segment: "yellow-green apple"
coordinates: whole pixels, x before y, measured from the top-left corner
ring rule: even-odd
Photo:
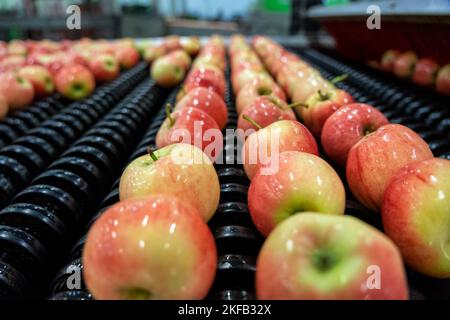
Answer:
[[[239,117],[237,127],[240,129],[245,131],[251,129],[257,130],[265,127],[279,120],[295,120],[296,118],[294,113],[291,108],[287,103],[275,96],[259,96],[248,106],[243,111]]]
[[[343,214],[345,209],[345,192],[344,187],[338,175],[330,165],[316,155],[295,151],[286,151],[271,157],[268,164],[261,166],[251,182],[248,194],[248,206],[254,224],[265,237],[282,221],[293,215],[308,211],[339,215]]]
[[[450,64],[448,64],[440,68],[436,79],[436,90],[441,93],[443,94],[450,95]]]
[[[96,299],[100,300],[201,299],[205,298],[214,281],[217,259],[217,252],[214,239],[209,229],[199,216],[197,209],[188,205],[174,196],[158,194],[143,198],[131,199],[117,203],[111,207],[94,223],[87,236],[82,259],[84,267],[83,272],[87,287]]]
[[[313,154],[319,156],[317,144],[313,136],[305,126],[294,120],[280,120],[250,135],[245,141],[242,151],[242,161],[247,177],[251,180],[258,170],[260,166],[268,163],[273,155],[287,151],[298,151]]]
[[[149,63],[151,63],[158,58],[164,56],[166,53],[165,47],[162,45],[153,44],[146,46],[143,50],[143,59]]]
[[[400,54],[397,58],[394,63],[394,74],[398,76],[399,77],[406,78],[410,78],[413,74],[415,66],[416,62],[417,64],[418,59],[417,55],[413,52],[411,51],[407,51],[407,52]]]
[[[185,75],[185,70],[180,66],[172,63],[168,56],[163,56],[155,60],[151,66],[151,76],[154,81],[160,86],[168,88],[174,87],[180,83],[183,79]]]
[[[388,119],[378,110],[370,105],[354,103],[348,105],[342,106],[327,119],[323,127],[321,138],[322,147],[329,158],[339,165],[345,167],[350,149],[365,136],[375,131],[379,128],[389,123]]]
[[[308,98],[319,90],[326,91],[333,89],[333,85],[318,74],[312,73],[304,78],[298,78],[298,80],[294,82],[294,84],[290,90],[293,103],[305,103]]]
[[[4,119],[7,116],[9,109],[7,101],[3,94],[0,91],[0,120]]]
[[[29,81],[33,86],[36,97],[44,97],[49,95],[53,93],[55,89],[53,78],[51,74],[47,68],[37,65],[30,65],[24,67],[19,70],[18,74],[23,78]]]
[[[135,47],[131,46],[124,46],[116,49],[114,53],[121,67],[125,69],[129,69],[133,67],[139,62],[140,56],[138,51]]]
[[[89,66],[96,80],[100,82],[107,82],[111,81],[115,79],[119,76],[120,70],[120,65],[118,59],[114,55],[108,54],[101,54],[97,56],[94,56],[90,62],[89,61]]]
[[[212,161],[216,160],[222,150],[223,144],[223,135],[220,128],[215,120],[205,112],[197,108],[185,107],[172,113],[167,109],[167,116],[165,120],[162,124],[156,136],[156,143],[157,149],[175,143],[184,143],[194,145],[198,147],[207,154]]]
[[[124,171],[120,179],[119,190],[120,200],[132,198],[148,196],[154,194],[169,194],[174,196],[197,209],[203,220],[207,221],[212,217],[216,210],[219,202],[220,192],[220,188],[217,174],[209,158],[197,147],[187,144],[173,144],[136,159],[129,164]]]
[[[400,253],[398,249],[391,240],[378,230],[354,217],[319,214],[315,212],[309,212],[290,217],[275,228],[266,240],[258,256],[256,270],[256,294],[258,299],[267,300],[408,300],[408,288],[406,276]]]
[[[218,94],[219,96],[223,98],[225,94],[225,79],[223,74],[217,72],[213,69],[209,68],[202,68],[204,67],[193,70],[188,75],[184,84],[184,88],[185,92],[189,92],[191,90],[195,88],[202,87],[212,90]]]
[[[416,133],[410,129],[402,125],[396,124],[388,124],[381,127],[374,132],[364,137],[356,144],[351,149],[348,155],[346,167],[346,175],[349,186],[354,196],[369,209],[373,211],[378,211],[381,205],[384,192],[389,181],[398,169],[410,163],[433,158],[433,154],[425,141]]]
[[[273,96],[277,97],[283,101],[286,101],[286,97],[282,89],[275,83],[266,83],[259,81],[250,83],[243,87],[239,92],[237,96],[236,103],[236,110],[239,116],[244,109],[250,105],[257,97],[264,96]]]
[[[307,99],[304,105],[296,107],[296,110],[300,115],[304,123],[315,136],[315,137],[320,138],[323,126],[326,120],[338,109],[342,106],[353,103],[353,97],[347,92],[340,89],[332,89],[325,91],[319,90]]]
[[[382,209],[382,219],[385,232],[399,247],[407,264],[414,269],[428,276],[439,278],[450,278],[450,247],[449,243],[450,233],[449,225],[450,221],[450,160],[435,158],[410,164],[396,172],[390,181],[384,194]]]
[[[435,82],[436,76],[439,69],[439,66],[434,60],[426,58],[422,58],[416,63],[412,79],[414,83],[424,86],[432,86]]]
[[[385,51],[385,52],[382,56],[380,65],[382,70],[386,71],[391,72],[393,71],[395,60],[400,56],[401,52],[397,50],[392,49]]]
[[[67,98],[73,100],[78,100],[83,99],[90,95],[94,91],[95,87],[95,80],[94,76],[90,70],[82,65],[78,64],[74,64],[72,65],[67,65],[61,68],[61,69],[57,74],[55,78],[55,82],[57,91],[62,95]]]
[[[211,90],[202,87],[198,87],[190,91],[178,102],[176,104],[174,111],[190,107],[199,109],[205,112],[211,116],[216,122],[221,130],[223,130],[227,124],[228,116],[227,106],[223,100],[218,94]]]
[[[191,36],[181,41],[181,45],[183,49],[184,50],[191,56],[196,56],[200,51],[201,47],[201,43],[200,38],[195,36]]]
[[[34,97],[34,90],[33,86],[30,81],[27,80],[15,73],[11,72],[6,72],[4,73],[0,73],[0,94],[3,94],[4,98],[5,98],[10,111],[13,111],[18,109],[22,109],[28,106],[32,101]]]

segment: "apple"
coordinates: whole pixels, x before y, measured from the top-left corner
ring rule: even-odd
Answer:
[[[166,55],[166,50],[164,46],[162,45],[149,45],[144,48],[143,53],[143,59],[149,63],[151,63],[158,58],[164,56],[165,53]]]
[[[256,295],[258,299],[267,300],[408,300],[408,288],[406,276],[399,250],[388,237],[373,227],[351,216],[339,216],[320,214],[313,212],[308,212],[290,217],[275,228],[266,240],[258,256],[256,268]],[[379,278],[377,283],[377,274]]]
[[[26,66],[20,69],[18,73],[21,77],[29,81],[33,85],[35,94],[38,97],[44,97],[49,95],[53,93],[55,89],[53,78],[47,68],[37,65],[29,65],[31,66]]]
[[[435,80],[439,67],[439,65],[431,59],[423,58],[419,60],[415,66],[413,77],[413,82],[419,85],[426,86],[430,86],[434,84]]]
[[[274,96],[260,96],[253,101],[241,114],[239,117],[237,127],[244,131],[251,129],[257,130],[265,127],[279,120],[296,120],[295,115],[290,106],[280,99]]]
[[[251,180],[261,166],[269,162],[271,157],[276,154],[287,151],[298,151],[313,154],[319,156],[317,144],[313,136],[303,124],[293,120],[280,120],[250,135],[245,141],[242,151],[242,161],[246,175]]]
[[[108,54],[101,54],[94,57],[90,62],[89,66],[96,80],[100,82],[107,82],[111,81],[115,79],[119,76],[120,70],[120,65],[118,60],[115,56]]]
[[[379,211],[382,202],[383,194],[389,181],[398,169],[410,163],[433,158],[433,154],[425,141],[416,133],[410,129],[402,125],[396,124],[388,124],[381,127],[374,132],[366,136],[353,146],[349,152],[346,167],[346,176],[350,189],[355,197],[368,208],[373,211]]]
[[[219,96],[223,98],[225,94],[225,87],[226,87],[224,75],[221,73],[219,73],[210,68],[200,68],[194,70],[190,72],[184,83],[184,90],[187,92],[195,88],[202,87],[207,88],[216,92]]]
[[[440,68],[436,79],[436,90],[441,93],[443,94],[450,95],[450,64],[447,64]]]
[[[323,92],[320,90],[310,96],[306,101],[305,105],[296,107],[295,109],[301,117],[304,123],[311,131],[315,137],[320,138],[323,126],[326,120],[337,110],[342,106],[353,103],[353,97],[347,92],[340,89],[331,89]]]
[[[3,72],[16,71],[22,67],[26,64],[27,60],[24,56],[17,55],[13,55],[11,56],[7,56],[0,61],[0,72]]]
[[[448,240],[450,235],[449,225],[450,217],[450,160],[435,158],[410,164],[397,171],[389,182],[385,192],[382,207],[382,219],[385,232],[398,246],[407,264],[415,270],[431,277],[449,279],[450,275],[450,248]]]
[[[121,67],[124,69],[129,69],[135,66],[139,61],[140,57],[139,53],[135,47],[129,46],[119,47],[115,52],[116,58],[117,58],[119,62]]]
[[[160,86],[168,88],[174,87],[180,83],[183,79],[185,75],[185,70],[180,66],[172,63],[171,58],[170,60],[168,56],[164,56],[159,58],[154,61],[151,67],[151,76],[154,81]]]
[[[194,145],[198,147],[207,154],[211,161],[215,161],[222,151],[223,145],[223,135],[220,128],[214,119],[205,112],[197,108],[187,107],[170,113],[169,107],[166,106],[167,117],[160,127],[156,137],[156,143],[157,149],[175,143],[185,143]]]
[[[222,131],[226,126],[228,118],[228,113],[226,104],[223,100],[218,94],[211,90],[202,87],[198,87],[188,92],[176,105],[174,111],[178,111],[178,110],[191,107],[199,109],[205,112],[213,118],[216,122]]]
[[[248,84],[257,82],[274,83],[274,80],[265,72],[258,72],[251,70],[246,69],[238,73],[233,74],[232,77],[232,84],[235,95],[237,96],[240,91],[244,86]]]
[[[34,90],[33,86],[30,81],[27,80],[15,73],[12,72],[0,73],[0,94],[3,94],[4,98],[5,98],[10,111],[13,111],[19,109],[23,109],[29,105],[33,101],[34,95]]]
[[[406,78],[410,78],[413,74],[416,63],[417,63],[418,59],[417,55],[413,52],[412,51],[408,51],[399,55],[397,59],[395,60],[394,65],[394,74],[398,76],[399,77]]]
[[[286,101],[286,97],[282,89],[275,83],[266,83],[259,81],[250,83],[243,87],[239,92],[236,101],[236,110],[239,116],[244,109],[252,103],[257,97],[264,96],[273,96],[278,97],[281,101]]]
[[[391,49],[386,51],[385,52],[382,56],[380,65],[382,70],[390,72],[392,72],[394,67],[394,64],[397,59],[401,54],[401,51]]]
[[[333,89],[333,85],[331,83],[324,79],[319,75],[315,73],[311,73],[311,74],[300,80],[295,81],[292,89],[289,89],[289,92],[291,92],[292,101],[295,103],[306,103],[306,100],[313,94],[321,90],[325,92]]]
[[[191,36],[181,42],[181,45],[184,51],[185,51],[191,56],[195,56],[200,52],[201,48],[201,43],[200,38],[195,36]]]
[[[83,66],[78,64],[69,65],[62,67],[60,71],[57,74],[55,80],[56,88],[59,93],[65,97],[72,100],[78,100],[83,99],[90,95],[94,91],[95,87],[95,80],[94,76],[90,70]]]
[[[11,55],[26,56],[28,51],[27,46],[25,42],[21,40],[12,40],[8,45],[8,54]]]
[[[197,209],[202,218],[206,223],[212,217],[216,210],[219,202],[220,192],[220,187],[217,174],[211,162],[203,152],[197,147],[187,144],[172,144],[153,152],[148,155],[141,156],[130,163],[123,172],[120,179],[119,190],[120,199],[123,200],[131,198],[147,196],[159,193],[172,195]]]
[[[248,193],[248,205],[253,222],[262,235],[266,236],[282,221],[292,215],[308,211],[339,215],[344,213],[345,207],[345,192],[344,187],[338,175],[330,165],[316,155],[295,151],[286,151],[273,156],[268,164],[261,167],[251,181]]]
[[[9,109],[7,101],[5,97],[1,92],[0,94],[0,120],[4,119],[7,116]]]
[[[203,50],[197,57],[195,60],[194,65],[198,67],[199,68],[206,65],[212,65],[218,68],[223,72],[224,71],[226,66],[224,58],[220,56],[211,54],[203,54]]]
[[[379,128],[389,123],[388,119],[378,110],[370,105],[355,103],[343,106],[333,113],[326,121],[323,127],[321,138],[322,147],[329,158],[339,165],[345,167],[350,149],[365,136],[370,134]]]
[[[169,36],[166,36],[164,40],[164,44],[165,48],[168,52],[180,49],[182,49],[182,48],[179,35],[173,35]]]
[[[192,62],[192,61],[189,55],[183,50],[175,50],[169,54],[169,59],[171,59],[173,63],[178,65],[182,67],[184,70],[188,70]]]
[[[87,288],[97,300],[117,300],[184,299],[188,300],[205,298],[215,278],[217,258],[217,252],[213,236],[207,225],[199,218],[197,209],[184,203],[175,196],[158,194],[143,198],[131,199],[117,203],[108,209],[93,225],[88,233],[83,252],[83,273]]]

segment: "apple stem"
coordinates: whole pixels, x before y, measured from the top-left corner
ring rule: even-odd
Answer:
[[[171,112],[172,107],[171,104],[166,104],[165,110],[166,112],[166,118],[169,119],[170,128],[171,127],[174,125],[175,121],[171,115],[172,110]]]
[[[247,115],[243,115],[243,119],[247,121],[257,128],[260,129],[262,129],[262,126],[260,125],[254,120],[248,116]]]
[[[147,150],[148,154],[149,154],[153,161],[157,161],[158,159],[158,158],[151,147],[148,147]]]
[[[320,90],[318,90],[318,94],[321,100],[321,101],[325,101],[329,99],[329,95],[325,93],[324,93]]]
[[[333,84],[336,84],[345,80],[348,78],[348,74],[343,74],[338,76],[337,76],[331,80],[332,85]]]
[[[308,108],[310,107],[306,104],[301,102],[296,102],[298,103],[293,103],[288,105],[288,108],[294,108],[299,107]]]

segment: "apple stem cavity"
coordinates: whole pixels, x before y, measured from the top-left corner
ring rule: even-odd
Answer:
[[[169,121],[170,128],[171,127],[175,124],[175,119],[171,116],[172,110],[171,111],[172,107],[171,104],[166,104],[165,110],[166,112],[166,117]]]
[[[300,102],[296,103],[293,103],[288,105],[288,108],[294,108],[298,107],[309,108],[309,106],[307,104]]]
[[[154,162],[155,162],[159,159],[158,158],[154,152],[152,148],[148,147],[147,150],[148,153]]]
[[[325,93],[324,94],[321,90],[317,90],[319,91],[317,92],[319,96],[321,101],[325,101],[329,99],[330,98],[329,94]]]
[[[260,125],[254,120],[248,116],[247,115],[243,115],[243,119],[247,121],[257,128],[258,129],[262,129],[262,126]]]
[[[348,74],[343,74],[338,76],[337,76],[331,80],[332,85],[333,84],[336,84],[345,80],[348,78]]]

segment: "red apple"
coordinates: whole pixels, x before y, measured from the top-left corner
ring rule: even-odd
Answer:
[[[286,101],[286,97],[283,91],[277,84],[273,83],[266,83],[259,81],[257,82],[249,83],[241,89],[237,97],[236,102],[236,110],[239,116],[244,109],[252,103],[257,97],[264,96],[273,96],[277,97],[283,101]]]
[[[348,153],[353,146],[365,136],[375,131],[382,126],[388,124],[388,119],[379,111],[374,107],[364,104],[354,103],[340,108],[329,117],[324,124],[321,136],[321,140],[324,151],[333,161],[341,166],[345,166],[347,161]]]
[[[34,92],[33,85],[27,80],[13,72],[9,72],[0,74],[0,94],[3,94],[4,98],[5,98],[9,108],[12,111],[18,109],[22,109],[28,106],[33,100],[34,96]]]
[[[183,49],[182,48],[179,35],[173,35],[165,37],[164,42],[165,49],[169,52],[172,51],[179,49]]]
[[[418,60],[418,59],[417,55],[413,52],[410,51],[403,53],[395,60],[394,65],[394,74],[398,76],[399,77],[406,78],[410,78],[413,74],[415,66]]]
[[[232,75],[232,84],[235,95],[237,96],[241,89],[245,86],[251,83],[263,82],[266,83],[274,83],[274,80],[265,72],[259,72],[247,69],[244,69],[242,72],[236,73]]]
[[[100,82],[107,82],[111,81],[115,79],[119,76],[120,70],[120,66],[119,62],[115,56],[108,54],[101,54],[94,57],[90,62],[89,66],[96,80]]]
[[[153,195],[145,198],[122,201],[109,208],[94,224],[88,233],[83,253],[83,273],[87,287],[96,299],[114,300],[185,299],[201,299],[205,298],[214,280],[217,260],[217,252],[214,239],[208,227],[199,217],[197,209],[184,203],[174,196],[164,195]]]
[[[160,193],[174,195],[185,203],[189,204],[198,209],[199,213],[206,223],[212,217],[216,210],[219,202],[220,192],[220,187],[217,174],[212,163],[200,149],[194,146],[187,144],[172,144],[147,155],[141,156],[130,163],[124,171],[120,179],[119,190],[120,199],[123,200],[131,198],[148,196],[153,194]]]
[[[29,65],[31,66],[26,66],[20,69],[18,73],[20,76],[29,81],[30,81],[34,88],[35,94],[38,97],[44,97],[49,95],[53,93],[55,89],[53,78],[49,71],[44,67],[37,65]]]
[[[3,72],[16,71],[25,65],[26,65],[27,59],[23,56],[17,55],[13,55],[11,56],[7,56],[0,61],[0,72]]]
[[[129,69],[133,67],[139,62],[140,56],[138,51],[135,47],[129,46],[125,46],[117,49],[115,53],[116,57],[117,58],[119,62],[121,67],[125,69]]]
[[[259,254],[256,269],[256,294],[258,299],[265,300],[277,299],[288,300],[408,300],[408,285],[400,253],[397,248],[388,237],[373,227],[351,216],[337,216],[327,215],[310,212],[292,216],[276,227],[266,240]]]
[[[413,82],[419,85],[426,86],[430,86],[434,84],[439,67],[439,65],[431,59],[423,58],[419,60],[415,66],[413,77]]]
[[[0,93],[0,120],[4,119],[7,115],[9,110],[8,104],[6,99],[2,93]]]
[[[165,47],[162,45],[150,45],[144,48],[143,56],[143,59],[149,63],[151,63],[158,58],[164,56],[166,53]]]
[[[310,73],[310,74],[303,78],[294,79],[293,83],[290,84],[291,88],[288,90],[291,94],[292,100],[295,103],[306,103],[306,100],[312,95],[320,90],[325,92],[334,89],[333,85],[318,74],[314,73]]]
[[[253,101],[240,115],[238,121],[238,128],[244,131],[251,129],[257,130],[265,127],[279,120],[296,120],[295,115],[290,106],[288,106],[285,102],[274,96],[260,96]],[[253,124],[249,119],[253,120]]]
[[[348,155],[346,170],[347,181],[352,192],[355,197],[368,208],[374,211],[379,211],[382,202],[382,198],[388,182],[398,169],[412,162],[434,158],[433,155],[426,142],[416,133],[410,129],[404,126],[396,124],[388,124],[381,127],[373,133],[362,138],[357,144],[353,146]]]
[[[200,68],[194,70],[190,72],[184,84],[184,88],[186,93],[195,88],[202,87],[207,88],[216,92],[219,96],[223,98],[225,94],[225,79],[222,73],[217,73],[214,69],[208,68]]]
[[[185,75],[185,70],[180,66],[172,63],[168,56],[164,56],[159,58],[154,61],[151,67],[151,76],[159,86],[170,88],[174,87],[180,83],[183,79]]]
[[[440,68],[436,79],[436,90],[441,93],[443,94],[450,95],[450,64],[448,64]]]
[[[227,107],[222,98],[218,94],[211,90],[202,87],[198,87],[188,92],[176,105],[174,110],[176,111],[185,108],[189,108],[191,107],[199,109],[205,112],[211,116],[216,122],[222,131],[225,127],[228,119],[228,114]]]
[[[340,215],[344,213],[345,207],[345,192],[344,187],[338,175],[329,164],[317,156],[307,153],[295,151],[287,151],[272,157],[269,164],[261,167],[252,179],[248,193],[248,206],[253,221],[258,230],[265,236],[269,235],[276,225],[290,216],[308,211]]]
[[[268,164],[272,156],[279,153],[287,151],[298,151],[313,154],[319,156],[317,144],[314,138],[307,128],[299,122],[292,120],[280,120],[250,135],[245,141],[242,151],[242,161],[247,177],[251,180],[262,165]]]
[[[397,59],[401,54],[401,52],[397,50],[389,49],[391,50],[387,50],[383,55],[381,59],[381,69],[385,71],[392,72],[394,68],[394,64]]]
[[[176,64],[180,66],[185,70],[188,70],[192,62],[192,61],[189,55],[183,50],[175,50],[168,55],[172,62],[172,63]]]
[[[214,119],[205,112],[197,108],[187,107],[189,108],[183,108],[170,114],[170,112],[158,131],[156,138],[156,143],[157,149],[175,143],[184,143],[194,145],[204,151],[211,160],[215,161],[222,151],[223,145],[223,135],[220,128]]]
[[[210,65],[214,66],[219,69],[223,72],[225,69],[225,62],[224,58],[218,55],[208,54],[203,54],[204,50],[202,50],[202,51],[197,57],[195,60],[194,65],[198,68],[200,68],[204,66]]]
[[[25,42],[21,40],[12,40],[8,45],[8,54],[11,55],[15,55],[26,56],[28,51],[27,46]]]
[[[85,67],[78,64],[64,66],[57,74],[55,80],[56,87],[58,92],[65,97],[72,100],[78,100],[83,99],[90,95],[94,91],[95,87],[95,80],[93,75],[91,71]]]
[[[384,194],[382,209],[383,226],[386,233],[399,247],[407,264],[414,269],[428,276],[446,279],[450,278],[450,248],[448,240],[450,235],[449,225],[450,217],[450,161],[442,159],[435,158],[410,164],[396,172],[390,181]]]
[[[305,106],[296,107],[296,110],[302,118],[303,122],[317,138],[320,138],[323,126],[326,120],[338,109],[342,106],[353,103],[353,99],[351,95],[345,91],[340,89],[333,89],[331,90],[323,91],[319,90],[310,96],[306,101]]]

